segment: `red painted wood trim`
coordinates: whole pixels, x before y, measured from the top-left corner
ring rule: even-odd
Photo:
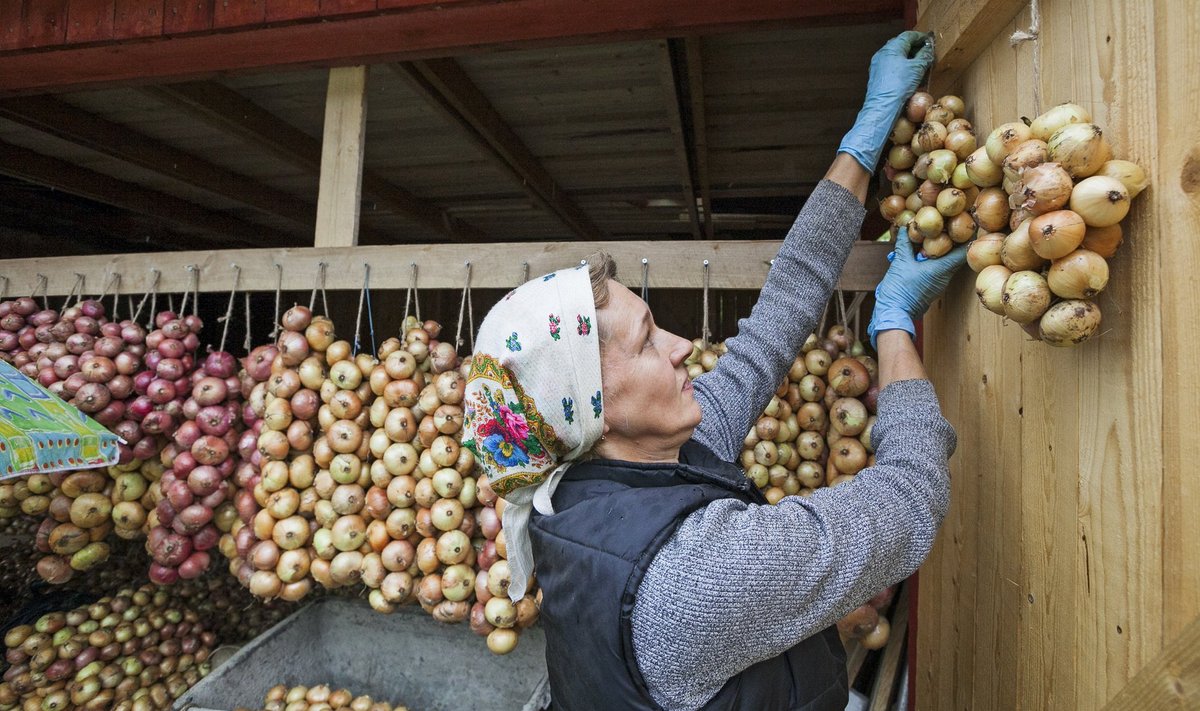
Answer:
[[[902,0],[862,0],[847,8],[824,0],[619,0],[602,3],[572,0],[509,0],[505,2],[467,3],[450,6],[425,6],[411,11],[150,41],[68,48],[53,52],[0,54],[0,90],[10,95],[138,81],[150,83],[204,77],[225,71],[304,65],[336,66],[433,57],[497,47],[535,46],[673,36],[777,25],[784,23],[806,24],[901,17]],[[234,0],[217,0],[214,27],[226,27],[231,20],[225,2],[232,8]],[[238,0],[255,7],[263,18],[263,0]]]
[[[168,35],[173,34],[210,30],[213,24],[214,0],[167,0],[165,4],[163,33]]]
[[[214,6],[213,23],[214,29],[239,27],[263,24],[266,20],[266,0],[215,0]]]
[[[67,0],[25,0],[21,25],[20,42],[21,47],[41,47],[64,43],[66,39],[67,17]],[[11,4],[15,4],[18,0],[6,0]]]
[[[164,0],[116,0],[116,12],[114,26],[114,35],[117,39],[157,37],[162,35],[164,27]]]
[[[319,0],[266,0],[266,22],[286,21],[316,17],[320,15],[321,4]]]
[[[326,17],[335,15],[373,11],[377,9],[377,0],[321,0],[320,7],[320,14]]]
[[[20,47],[22,20],[22,4],[18,2],[0,2],[0,51],[14,49]]]
[[[67,31],[66,42],[77,43],[107,41],[114,38],[115,0],[69,0],[67,11]]]

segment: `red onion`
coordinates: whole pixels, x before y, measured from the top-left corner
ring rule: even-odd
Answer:
[[[155,371],[158,377],[164,379],[174,381],[186,375],[187,370],[183,360],[176,358],[162,358],[155,367]],[[149,353],[147,357],[147,363],[149,360]]]
[[[202,465],[194,468],[187,476],[187,481],[186,485],[195,496],[203,497],[215,492],[223,481],[220,473],[216,467],[209,465]],[[181,508],[173,502],[177,510]]]
[[[82,411],[89,414],[98,412],[107,406],[111,400],[111,395],[105,385],[89,381],[79,388],[74,397],[72,402]]]
[[[93,347],[95,340],[93,336],[83,333],[75,333],[67,338],[66,343],[69,352],[78,355],[85,353]]]
[[[174,419],[170,414],[165,411],[155,411],[146,415],[142,421],[142,429],[148,433],[159,434],[168,432],[174,427]]]
[[[122,374],[118,374],[111,379],[107,384],[107,386],[114,399],[123,400],[130,397],[133,393],[133,379],[128,375]]]
[[[161,444],[157,438],[153,436],[144,436],[133,445],[132,452],[133,457],[143,460],[151,459],[157,454],[161,447]]]
[[[156,349],[164,358],[173,358],[177,359],[182,357],[186,352],[184,344],[181,340],[170,338],[166,338],[159,343]]]
[[[154,405],[153,401],[147,396],[143,394],[134,399],[129,405],[127,409],[129,415],[140,420],[153,411]],[[137,392],[137,387],[138,377],[145,375],[150,375],[147,373],[140,373],[134,379],[134,387]]]
[[[200,405],[205,406],[215,405],[225,400],[230,390],[222,377],[207,376],[200,379],[192,389],[192,396]],[[219,354],[215,353],[209,356],[213,356]]]
[[[173,568],[164,566],[155,562],[150,564],[149,575],[149,579],[153,582],[160,585],[169,585],[175,582],[179,579],[179,573]]]

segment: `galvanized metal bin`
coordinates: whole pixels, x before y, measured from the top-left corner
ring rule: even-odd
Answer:
[[[389,702],[406,704],[411,711],[457,711],[464,708],[493,711],[539,711],[549,705],[544,636],[539,626],[523,631],[517,648],[508,655],[497,656],[488,651],[483,639],[471,633],[466,624],[450,625],[436,622],[419,607],[406,607],[389,616],[374,612],[364,601],[326,597],[298,611],[246,645],[176,702],[175,711],[230,711],[238,707],[260,709],[267,690],[274,685],[313,685],[321,683]]]

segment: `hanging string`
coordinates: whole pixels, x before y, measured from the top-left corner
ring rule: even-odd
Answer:
[[[35,287],[30,297],[36,299],[39,291],[42,291],[42,303],[43,309],[48,307],[47,299],[48,283],[48,277],[42,274],[36,274],[37,280]]]
[[[419,292],[418,285],[418,268],[416,262],[410,263],[411,269],[410,284],[406,293],[406,298],[404,316],[405,323],[410,313],[410,302],[413,307],[416,320],[420,321]],[[402,321],[402,329],[404,327]]]
[[[235,262],[231,265],[235,272],[235,277],[233,285],[230,292],[226,311],[224,315],[217,320],[223,321],[223,329],[219,347],[219,351],[225,351],[225,345],[234,305],[236,291],[240,280],[241,269]]]
[[[648,278],[649,264],[648,259],[643,257],[641,260],[642,266],[642,280],[641,297],[644,302],[648,303]]]
[[[178,313],[175,311],[174,298],[174,293],[170,291],[167,295],[168,303],[168,311],[172,313]]]
[[[248,290],[244,292],[245,310],[245,335],[243,345],[243,351],[248,354],[252,349],[251,322],[252,316],[250,294]]]
[[[113,292],[113,308],[111,316],[113,321],[119,321],[119,315],[118,317],[119,307],[120,289],[122,278],[121,273],[114,273],[112,278]]]
[[[839,315],[838,318],[840,325],[848,329],[848,323],[846,305],[844,299],[844,292],[839,289],[835,293]]]
[[[355,325],[355,335],[353,347],[353,351],[356,356],[359,353],[360,345],[361,319],[363,314],[364,302],[367,306],[368,320],[371,320],[369,301],[369,288],[370,268],[369,264],[364,263],[364,279],[363,286],[360,291],[358,307]],[[371,353],[375,353],[373,326],[371,328]]]
[[[199,285],[200,271],[199,267],[192,265],[192,283],[193,291],[192,314],[198,318],[199,292]],[[183,315],[182,309],[180,314]]]
[[[710,344],[711,334],[709,323],[709,304],[710,282],[710,261],[706,259],[703,262],[703,296],[702,331],[703,349],[707,350]]]
[[[157,291],[161,276],[161,272],[158,269],[152,268],[151,271],[154,275],[150,288],[143,296],[139,302],[132,318],[133,321],[137,321],[148,298],[152,296],[156,299]],[[152,300],[151,309],[151,323],[153,319],[154,305]]]
[[[274,263],[273,265],[277,271],[277,281],[274,300],[274,307],[273,326],[269,336],[273,341],[277,336],[281,328],[280,319],[281,296],[283,277],[283,266],[279,263]],[[249,316],[247,322],[247,339],[249,339]],[[247,292],[247,299],[250,297]]]
[[[1040,15],[1039,0],[1030,0],[1030,14],[1031,18],[1028,30],[1018,30],[1013,32],[1009,39],[1011,47],[1015,48],[1026,42],[1032,42],[1032,77],[1034,108],[1035,114],[1041,114],[1041,80],[1040,76],[1041,68],[1040,33]]]
[[[467,314],[467,307],[469,300],[470,285],[472,273],[472,264],[468,261],[465,262],[466,274],[466,281],[460,302],[460,309],[457,326],[455,343],[456,351],[461,348],[463,341],[461,333],[465,315]],[[474,351],[473,326],[473,316],[472,314],[470,328],[471,328],[472,352]]]
[[[318,263],[318,271],[313,290],[310,296],[310,312],[315,306],[315,300],[318,288],[319,288],[322,297],[323,309],[323,314],[329,316],[329,310],[326,291],[325,287],[326,283],[327,269],[328,264],[322,261]]]
[[[368,326],[371,342],[371,352],[373,356],[377,353],[376,340],[373,318],[373,313],[371,299],[370,288],[365,288]],[[369,266],[368,268],[368,281],[369,279]]]
[[[179,311],[177,312],[179,317],[183,317],[186,313],[189,302],[191,298],[191,289],[185,287],[183,299]],[[184,268],[194,277],[196,273],[196,265],[190,264]]]
[[[0,293],[0,301],[6,299],[8,293],[9,283],[10,279],[6,276],[0,276],[0,279],[3,279],[4,284],[3,289]]]
[[[71,304],[71,299],[82,289],[85,279],[84,274],[79,273],[75,273],[76,281],[68,294],[64,300],[62,310],[65,311]]]
[[[820,338],[825,337],[826,324],[829,308],[829,302],[827,302],[824,307],[816,335]]]

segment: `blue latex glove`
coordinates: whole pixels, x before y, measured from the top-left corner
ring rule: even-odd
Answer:
[[[966,262],[967,244],[959,245],[941,258],[926,259],[915,256],[905,228],[899,228],[894,251],[889,257],[891,265],[875,291],[876,301],[868,332],[872,346],[877,348],[877,334],[887,330],[903,330],[915,337],[915,321],[923,316],[931,303],[944,291],[954,275]]]
[[[908,100],[916,91],[934,58],[931,35],[914,31],[906,31],[886,43],[872,58],[865,102],[853,126],[843,139],[838,151],[850,155],[869,172],[874,171],[897,118]]]

